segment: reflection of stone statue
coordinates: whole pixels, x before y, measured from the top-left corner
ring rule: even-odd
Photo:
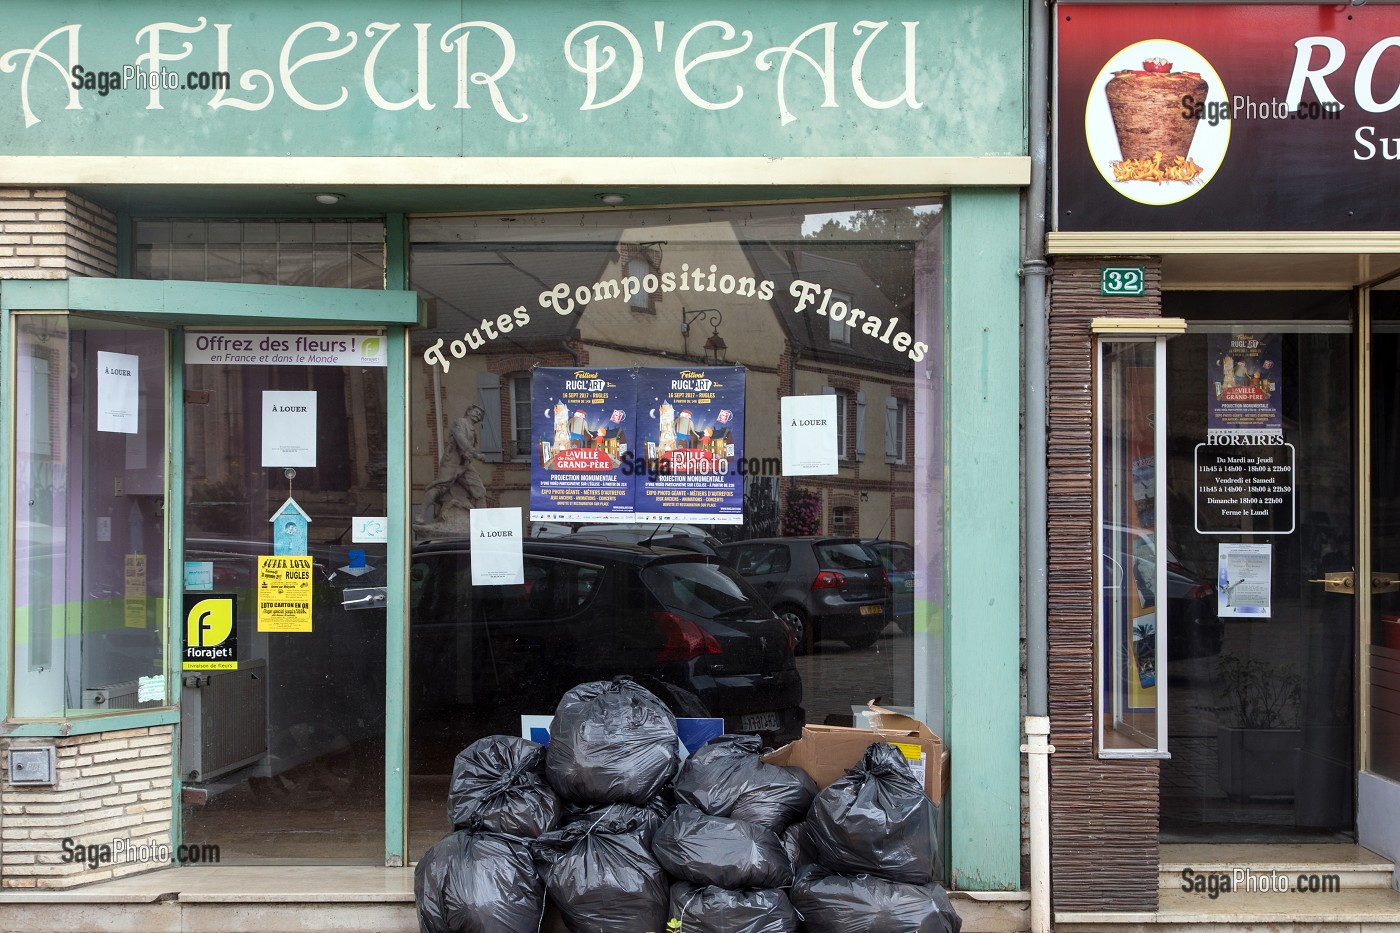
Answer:
[[[455,532],[466,533],[469,529],[469,510],[486,505],[487,492],[474,462],[481,460],[479,432],[486,411],[477,405],[472,405],[451,426],[447,443],[440,460],[437,478],[426,487],[418,528],[426,532]],[[431,524],[424,521],[431,514]]]

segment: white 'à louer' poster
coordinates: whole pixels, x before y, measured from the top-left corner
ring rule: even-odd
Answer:
[[[834,475],[838,473],[837,412],[838,397],[834,394],[811,396],[792,396],[780,398],[782,473],[787,476]]]

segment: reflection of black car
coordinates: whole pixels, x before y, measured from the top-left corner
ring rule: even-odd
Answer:
[[[739,575],[713,558],[687,552],[570,537],[524,541],[524,583],[513,585],[472,585],[470,539],[429,542],[414,548],[410,579],[412,704],[414,716],[460,714],[473,729],[518,730],[520,714],[551,714],[563,693],[579,683],[628,675],[656,693],[679,715],[724,717],[726,731],[757,733],[774,743],[796,738],[804,721],[800,678],[793,659],[792,634]]]
[[[1183,565],[1169,549],[1163,552],[1167,562],[1167,624],[1168,658],[1182,660],[1218,654],[1221,649],[1224,627],[1217,614],[1217,593],[1215,583]],[[1155,533],[1142,529],[1111,525],[1105,527],[1105,586],[1116,588],[1128,583],[1135,587],[1137,601],[1144,610],[1155,606],[1155,562],[1156,558]],[[1124,566],[1131,568],[1131,575],[1124,574]]]
[[[724,546],[720,552],[737,571],[750,581],[775,612],[794,630],[800,654],[825,637],[840,639],[855,649],[873,645],[892,616],[891,586],[880,557],[857,539],[829,537],[791,537],[747,540]]]

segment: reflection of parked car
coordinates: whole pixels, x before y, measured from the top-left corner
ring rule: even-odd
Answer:
[[[857,539],[828,537],[790,537],[746,540],[724,546],[720,551],[737,571],[750,581],[773,609],[794,630],[800,654],[825,637],[838,638],[854,648],[867,647],[876,641],[891,617],[891,587],[880,558]]]
[[[915,573],[914,549],[906,543],[881,539],[861,539],[863,543],[879,556],[883,564],[893,592],[893,609],[894,619],[903,633],[912,633],[914,626]]]
[[[1167,593],[1167,624],[1168,658],[1181,660],[1218,654],[1221,649],[1224,627],[1217,614],[1217,595],[1215,583],[1180,562],[1170,549],[1166,549]],[[1145,610],[1156,605],[1155,563],[1157,554],[1155,533],[1149,530],[1114,525],[1104,527],[1105,586],[1122,587],[1127,581],[1135,588],[1137,600]],[[1125,567],[1131,568],[1131,574],[1123,572]]]
[[[524,583],[512,585],[472,585],[470,539],[435,541],[414,548],[410,578],[411,658],[414,716],[471,706],[487,717],[495,715],[494,728],[518,727],[518,715],[552,712],[564,692],[581,682],[628,675],[656,693],[679,715],[724,717],[726,731],[758,733],[771,743],[796,738],[804,721],[800,678],[793,659],[792,634],[739,575],[713,558],[665,548],[649,548],[572,536],[524,541]]]

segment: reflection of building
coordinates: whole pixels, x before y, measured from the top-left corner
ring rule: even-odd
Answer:
[[[929,296],[914,293],[914,257],[922,254],[922,240],[903,243],[897,257],[906,262],[887,263],[886,274],[903,285],[907,293],[897,306],[881,289],[868,266],[862,266],[860,244],[829,244],[807,240],[798,248],[782,250],[752,248],[751,252],[764,275],[778,283],[774,300],[775,311],[784,328],[786,345],[782,381],[784,395],[834,394],[837,401],[837,437],[840,472],[836,477],[807,477],[800,484],[821,494],[823,501],[823,530],[830,534],[908,540],[913,537],[915,521],[914,489],[916,365],[908,355],[913,346],[915,301],[932,302]],[[801,298],[792,293],[791,282],[822,283],[830,294],[808,300],[825,304],[827,314],[813,313],[813,308],[795,311]],[[909,334],[910,342],[902,351],[879,338],[894,333]],[[864,312],[855,323],[837,319],[833,311],[840,306]],[[925,410],[933,399],[922,400]]]
[[[484,449],[488,462],[486,483],[495,504],[528,504],[530,458],[543,443],[580,445],[583,430],[577,413],[556,405],[553,438],[530,438],[530,366],[675,366],[703,362],[698,340],[686,340],[681,310],[713,302],[721,313],[728,364],[743,364],[748,372],[746,458],[777,473],[776,397],[791,394],[836,394],[841,474],[801,482],[822,496],[822,531],[829,534],[900,539],[912,537],[915,520],[913,484],[915,455],[914,302],[932,300],[901,283],[896,307],[873,276],[913,283],[920,241],[907,242],[894,262],[861,265],[869,250],[840,241],[825,242],[788,230],[788,248],[776,249],[772,240],[750,241],[744,227],[698,223],[629,230],[603,226],[572,242],[512,249],[509,262],[461,260],[498,247],[463,236],[449,220],[425,223],[428,233],[440,229],[448,240],[418,247],[414,286],[429,298],[437,325],[416,339],[420,346],[474,332],[502,308],[533,304],[542,282],[609,283],[626,279],[628,270],[657,276],[696,270],[735,277],[735,293],[640,293],[625,300],[622,290],[609,289],[568,315],[531,314],[530,324],[468,352],[447,372],[425,365],[419,375],[447,413],[459,402],[476,401],[488,410]],[[702,443],[703,432],[691,435],[690,412],[662,403],[653,449],[658,453]],[[810,281],[830,290],[824,304],[857,310],[854,326],[812,303],[800,311],[791,283]],[[919,218],[910,213],[905,237],[917,235]],[[742,533],[738,529],[715,528],[724,537]],[[773,284],[762,297],[756,283]],[[778,494],[792,482],[778,479]],[[646,238],[652,245],[628,245]]]
[[[458,402],[479,402],[486,410],[483,477],[494,504],[528,506],[531,456],[538,456],[542,440],[554,447],[573,434],[573,410],[554,411],[554,437],[531,438],[531,367],[536,365],[576,367],[695,366],[707,361],[697,335],[704,323],[698,319],[690,335],[683,332],[682,310],[718,308],[729,349],[721,365],[745,365],[747,385],[745,419],[756,428],[746,438],[746,457],[771,466],[778,454],[777,437],[762,425],[776,423],[777,400],[783,384],[779,364],[785,339],[773,306],[756,295],[755,272],[739,242],[742,231],[726,223],[682,223],[633,229],[610,225],[606,214],[595,227],[562,230],[560,243],[512,245],[507,261],[493,261],[502,244],[470,239],[458,223],[446,219],[422,222],[425,237],[442,236],[415,247],[414,284],[433,309],[435,325],[414,339],[420,349],[441,338],[449,342],[474,332],[504,309],[537,306],[542,283],[590,287],[589,300],[567,315],[532,310],[529,324],[491,341],[477,343],[446,371],[424,364],[414,367],[425,393],[449,413]],[[648,292],[612,287],[612,283],[697,270],[710,271],[736,278],[734,293],[695,293],[694,289]],[[663,403],[656,446],[661,451],[675,448],[688,420]],[[628,443],[624,427],[604,438],[606,447]],[[431,463],[432,451],[415,451],[416,462]],[[648,438],[634,434],[632,445],[642,445]],[[645,455],[645,447],[632,447],[633,454]]]

